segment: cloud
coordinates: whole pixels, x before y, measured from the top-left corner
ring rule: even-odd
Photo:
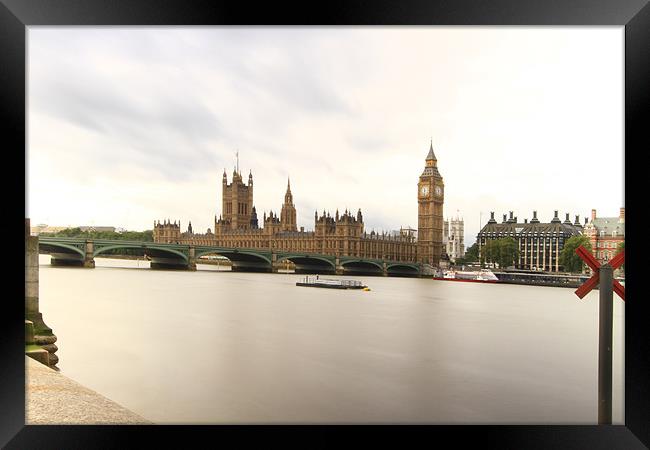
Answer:
[[[189,28],[64,28],[30,27],[28,34],[29,150],[28,211],[36,221],[98,223],[137,229],[149,228],[154,219],[172,217],[192,221],[195,230],[204,230],[220,212],[221,176],[225,167],[230,179],[237,149],[243,174],[254,173],[256,210],[279,212],[289,175],[300,226],[313,227],[313,210],[362,209],[367,227],[388,230],[417,225],[416,185],[432,138],[446,189],[445,217],[459,210],[466,219],[466,237],[469,245],[478,231],[480,219],[512,210],[524,218],[534,209],[550,217],[555,209],[585,216],[592,207],[615,214],[622,201],[622,31],[609,28],[441,28],[435,27],[341,28],[223,27]],[[606,182],[593,186],[593,175],[607,168]],[[78,209],[94,198],[102,207]]]

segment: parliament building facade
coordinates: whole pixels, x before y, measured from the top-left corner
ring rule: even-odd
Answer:
[[[305,231],[303,227],[297,228],[297,216],[289,181],[279,215],[272,211],[259,218],[254,203],[253,191],[254,187],[252,171],[245,183],[240,172],[235,168],[230,182],[224,169],[222,180],[222,198],[221,213],[214,218],[214,232],[209,229],[203,234],[194,233],[190,222],[186,231],[181,232],[180,222],[162,221],[154,222],[153,238],[154,242],[269,250],[354,257],[426,264],[438,266],[442,251],[444,187],[443,180],[437,169],[437,161],[431,145],[425,161],[425,168],[418,181],[418,225],[417,236],[407,229],[397,235],[365,231],[361,208],[356,213],[346,210],[340,215],[338,209],[333,216],[328,212],[314,213],[314,231]]]

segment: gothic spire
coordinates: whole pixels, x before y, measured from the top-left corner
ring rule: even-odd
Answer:
[[[426,160],[437,160],[435,155],[434,152],[432,144],[432,140],[431,138],[430,148],[429,152],[426,158]]]

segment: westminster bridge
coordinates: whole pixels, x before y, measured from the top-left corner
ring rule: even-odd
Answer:
[[[210,255],[218,255],[231,260],[233,271],[263,272],[277,272],[287,260],[294,264],[296,273],[347,274],[381,275],[386,276],[422,276],[424,267],[420,264],[376,259],[362,258],[351,256],[339,256],[311,253],[211,246],[132,241],[57,237],[44,237],[39,237],[39,252],[51,254],[51,265],[80,266],[90,268],[95,267],[95,257],[110,250],[121,249],[137,249],[151,258],[151,269],[169,269],[196,270],[196,264],[200,257]]]

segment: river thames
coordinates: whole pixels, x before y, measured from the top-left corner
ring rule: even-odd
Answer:
[[[56,334],[61,373],[158,424],[325,423],[534,424],[597,424],[598,290],[579,301],[571,288],[469,283],[408,278],[356,277],[372,289],[368,292],[295,287],[302,275],[237,273],[201,264],[196,272],[149,270],[149,262],[96,258],[96,269],[50,267],[48,255],[40,255],[40,309],[46,322]],[[613,424],[624,424],[624,302],[614,295],[613,400]]]

